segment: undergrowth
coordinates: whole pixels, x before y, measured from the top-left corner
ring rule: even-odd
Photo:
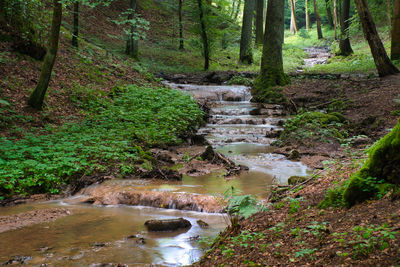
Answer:
[[[128,175],[133,172],[136,164],[152,165],[152,156],[144,150],[149,147],[181,143],[181,137],[198,127],[202,121],[202,112],[190,97],[177,91],[163,88],[155,89],[131,85],[113,89],[111,97],[99,98],[94,97],[75,99],[77,104],[85,106],[88,110],[87,118],[81,122],[67,123],[58,128],[51,126],[46,127],[35,134],[28,132],[20,139],[13,137],[0,137],[0,198],[8,197],[14,194],[43,193],[43,192],[58,193],[64,184],[79,176],[108,171],[112,169],[115,174]]]

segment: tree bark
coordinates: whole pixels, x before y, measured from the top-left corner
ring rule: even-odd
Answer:
[[[325,0],[327,14],[328,24],[331,26],[329,27],[334,27],[333,19],[332,17],[331,4],[330,0]]]
[[[305,0],[305,14],[306,26],[306,30],[309,31],[310,29],[310,20],[308,7],[309,5],[309,0]]]
[[[74,4],[73,17],[73,30],[72,45],[77,48],[78,48],[78,44],[79,28],[79,1],[81,0],[75,0]]]
[[[349,20],[350,18],[350,0],[344,0],[343,2],[341,20],[341,26],[342,24],[341,31],[340,40],[339,44],[340,52],[339,54],[343,56],[348,56],[353,53],[353,51],[350,44],[350,41],[348,32],[350,24]]]
[[[290,0],[291,14],[291,20],[290,29],[292,33],[296,34],[298,30],[296,20],[296,14],[295,12],[296,4],[295,0]]]
[[[258,45],[262,45],[263,41],[264,31],[264,27],[265,7],[265,0],[255,0],[257,1],[256,14],[256,44]]]
[[[392,35],[391,48],[391,59],[394,60],[400,60],[400,0],[395,0],[394,6],[395,6],[394,10],[393,19]]]
[[[179,0],[178,14],[179,20],[179,49],[182,50],[184,49],[184,44],[183,31],[182,14],[182,10],[183,0]]]
[[[355,0],[356,5],[358,13],[362,26],[365,39],[368,41],[374,60],[377,69],[380,77],[398,73],[399,71],[392,63],[388,57],[386,51],[378,34],[366,0]]]
[[[253,21],[255,6],[255,0],[245,0],[243,16],[243,21],[242,26],[240,46],[240,62],[247,64],[252,64],[253,62],[252,39],[252,31]]]
[[[322,39],[323,37],[322,31],[320,18],[318,10],[318,8],[316,0],[313,0],[314,6],[314,11],[316,18],[317,27],[318,39]]]
[[[53,0],[53,11],[52,22],[49,39],[49,47],[44,60],[41,71],[38,83],[36,87],[30,96],[28,103],[30,106],[36,109],[41,110],[43,105],[44,99],[51,77],[52,70],[55,62],[58,49],[59,40],[59,36],[62,18],[62,4],[57,0]]]
[[[137,60],[138,58],[138,41],[136,37],[135,38],[134,33],[136,30],[134,25],[131,25],[130,34],[128,37],[128,40],[127,40],[125,53],[131,57]],[[129,15],[128,16],[128,20],[132,20],[134,18],[136,10],[137,1],[135,0],[130,0],[130,9],[131,11]]]
[[[290,81],[289,77],[285,74],[283,69],[282,46],[284,38],[284,0],[268,0],[267,9],[267,14],[266,18],[263,51],[260,73],[254,84],[254,91],[263,92],[274,86],[288,84]]]
[[[204,17],[204,13],[202,0],[197,0],[198,3],[199,13],[200,11],[199,16],[201,27],[201,34],[203,43],[203,47],[204,61],[205,59],[204,65],[204,69],[207,70],[209,69],[209,48],[208,39],[205,22]]]
[[[337,26],[338,22],[337,9],[337,0],[334,0],[333,5],[334,3],[334,13],[333,11],[334,16],[333,21],[334,19],[334,37],[336,41],[337,39],[337,32],[338,24]]]

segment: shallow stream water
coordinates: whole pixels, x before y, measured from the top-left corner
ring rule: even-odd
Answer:
[[[59,207],[66,207],[72,211],[72,215],[61,218],[53,222],[34,225],[11,231],[0,233],[0,264],[18,256],[27,256],[32,257],[25,264],[36,266],[43,264],[47,266],[96,266],[107,263],[123,263],[132,266],[147,264],[158,264],[170,266],[187,265],[199,259],[203,253],[197,241],[198,237],[213,237],[225,228],[229,223],[227,217],[223,214],[139,206],[117,205],[98,205],[84,204],[79,200],[83,195],[97,190],[121,192],[128,190],[143,192],[162,192],[173,194],[219,195],[232,186],[246,194],[253,194],[260,198],[267,197],[266,187],[273,183],[286,183],[288,178],[293,175],[307,175],[307,167],[298,162],[293,162],[280,155],[272,153],[271,143],[273,139],[266,137],[267,132],[280,130],[285,117],[280,106],[262,106],[249,102],[250,96],[248,88],[241,86],[207,86],[168,84],[172,87],[190,93],[196,100],[208,102],[211,107],[209,123],[199,131],[213,147],[236,162],[248,166],[250,171],[243,172],[239,177],[227,180],[218,172],[198,177],[184,176],[182,181],[176,182],[132,180],[110,180],[100,185],[94,185],[82,191],[80,195],[67,199],[37,204],[0,208],[0,216],[40,209]],[[188,219],[192,224],[191,228],[183,231],[151,233],[147,232],[143,223],[149,219],[165,219],[178,217]],[[195,222],[200,219],[211,225],[208,229],[203,229]],[[135,234],[137,238],[127,238]]]

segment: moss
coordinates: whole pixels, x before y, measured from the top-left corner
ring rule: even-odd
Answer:
[[[392,131],[377,142],[369,151],[369,157],[367,161],[361,169],[351,177],[343,193],[343,198],[347,206],[351,206],[358,202],[374,197],[378,191],[378,187],[379,181],[383,181],[394,184],[400,184],[400,121]]]
[[[299,184],[306,181],[308,178],[309,177],[299,176],[291,176],[290,178],[289,176],[288,183],[290,185],[294,185]]]
[[[290,79],[288,75],[283,72],[282,70],[274,68],[270,68],[270,70],[258,76],[254,81],[254,85],[251,92],[253,97],[252,101],[255,102],[269,103],[280,104],[285,104],[289,102],[286,97],[283,93],[283,89],[276,86],[282,86],[286,85],[290,83]]]

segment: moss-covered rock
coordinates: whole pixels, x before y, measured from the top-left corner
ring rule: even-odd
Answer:
[[[306,181],[308,178],[309,177],[299,176],[291,176],[290,178],[289,176],[288,183],[290,185],[294,185],[299,184]]]
[[[367,161],[361,169],[351,177],[343,193],[343,198],[347,206],[351,206],[358,202],[374,197],[378,191],[378,182],[383,181],[398,185],[400,182],[400,121],[392,131],[377,142],[369,151],[369,157]]]

